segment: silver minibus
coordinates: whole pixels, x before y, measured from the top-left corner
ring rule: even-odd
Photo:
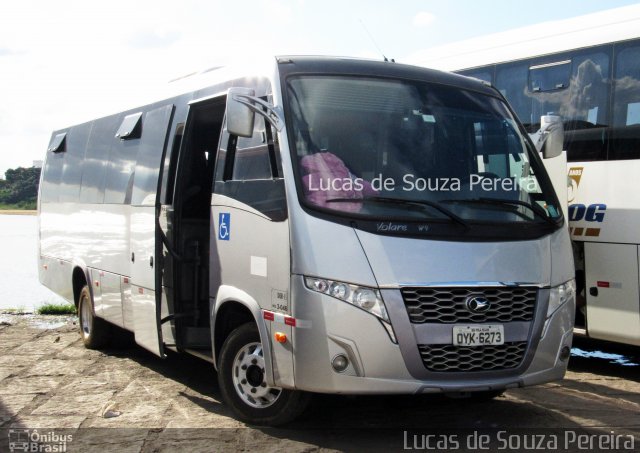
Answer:
[[[574,315],[574,271],[569,234],[563,212],[544,164],[562,152],[562,129],[551,118],[533,143],[500,92],[477,79],[395,63],[341,58],[292,56],[272,58],[265,67],[256,63],[247,68],[217,68],[175,83],[171,94],[149,104],[55,131],[48,146],[39,195],[39,261],[41,282],[78,306],[82,339],[88,348],[102,348],[123,329],[133,332],[137,343],[162,358],[170,351],[189,353],[211,362],[216,369],[222,398],[243,421],[267,425],[283,424],[300,414],[312,393],[373,394],[443,394],[480,399],[493,398],[506,390],[562,379],[569,359]]]

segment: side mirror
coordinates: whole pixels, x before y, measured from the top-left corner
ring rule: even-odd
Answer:
[[[557,157],[562,153],[564,144],[564,130],[561,117],[556,115],[545,115],[541,117],[541,126],[536,144],[536,148],[541,152],[544,159],[548,159]]]
[[[230,134],[240,137],[249,137],[253,136],[254,120],[255,115],[251,108],[244,103],[240,101],[240,96],[254,96],[255,93],[253,89],[236,87],[228,89],[226,104],[226,128]]]

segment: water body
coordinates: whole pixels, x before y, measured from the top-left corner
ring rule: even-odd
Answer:
[[[63,299],[40,284],[38,279],[37,244],[38,236],[37,217],[30,215],[0,215],[0,309],[12,308],[32,311],[42,305],[49,303],[65,303]]]

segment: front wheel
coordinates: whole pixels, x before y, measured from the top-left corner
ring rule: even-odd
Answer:
[[[246,323],[235,330],[228,336],[221,349],[218,373],[220,388],[222,396],[227,405],[236,413],[239,419],[252,424],[275,426],[289,422],[301,414],[309,402],[309,395],[303,392],[271,387],[267,384],[265,377],[265,360],[258,330],[256,325],[252,323]]]
[[[78,313],[81,337],[86,348],[93,349],[97,349],[107,345],[109,338],[109,326],[106,321],[95,316],[95,313],[92,298],[89,287],[85,284],[80,293],[78,305]]]

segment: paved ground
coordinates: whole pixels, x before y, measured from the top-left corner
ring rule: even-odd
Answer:
[[[503,430],[524,448],[526,439],[551,441],[558,432],[557,440],[571,441],[568,450],[559,445],[558,451],[581,451],[577,441],[565,436],[584,435],[592,451],[603,451],[596,442],[613,438],[621,451],[628,450],[628,435],[635,436],[635,448],[640,449],[640,366],[629,366],[614,355],[607,358],[572,357],[568,377],[562,382],[534,388],[513,390],[494,401],[482,404],[431,396],[409,397],[364,397],[316,396],[310,408],[299,421],[286,428],[270,429],[247,426],[235,420],[221,402],[213,369],[208,363],[186,356],[172,355],[164,361],[135,346],[98,352],[87,350],[82,346],[74,319],[1,315],[0,320],[0,452],[8,450],[7,441],[19,441],[13,446],[15,451],[22,445],[18,442],[36,429],[42,445],[62,445],[69,451],[159,452],[180,450],[189,451],[354,451],[422,449],[432,446],[426,435],[436,433],[452,447],[480,451],[476,433],[489,433],[494,448],[507,445],[506,440],[498,442],[497,432]],[[633,363],[640,363],[640,348],[614,348],[613,353],[625,355]],[[601,349],[604,345],[585,341],[576,344],[583,350]],[[439,452],[448,447],[440,444]]]

